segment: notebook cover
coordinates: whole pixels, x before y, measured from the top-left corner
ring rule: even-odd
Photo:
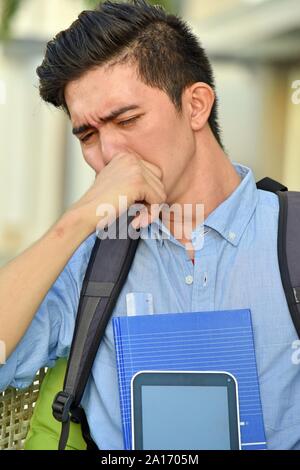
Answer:
[[[179,370],[204,371],[209,370],[228,371],[236,377],[238,384],[242,450],[249,450],[267,449],[259,388],[250,309],[239,310],[146,315],[129,317],[113,317],[113,325],[116,351],[124,445],[127,450],[132,449],[131,436],[131,417],[130,382],[134,374],[142,370]]]

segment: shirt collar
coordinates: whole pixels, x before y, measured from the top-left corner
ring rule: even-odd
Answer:
[[[238,245],[245,230],[256,208],[258,200],[258,192],[252,170],[244,165],[233,163],[234,167],[241,177],[242,181],[232,194],[224,201],[211,213],[209,215],[205,221],[205,225],[213,229],[234,246]]]
[[[233,162],[232,163],[238,173],[242,178],[241,182],[234,192],[212,212],[208,216],[204,222],[204,226],[214,230],[220,234],[225,239],[234,246],[238,245],[245,230],[256,208],[258,200],[258,192],[252,170],[244,165]],[[162,246],[165,239],[172,239],[175,243],[179,243],[170,233],[161,220],[158,218],[147,227],[141,230],[146,230],[151,238],[155,238],[159,240]],[[198,233],[201,234],[200,226],[197,226],[191,234],[196,237]]]

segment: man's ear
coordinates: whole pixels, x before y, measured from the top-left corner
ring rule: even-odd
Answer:
[[[210,86],[205,83],[201,82],[197,82],[187,88],[184,92],[184,99],[186,103],[189,114],[190,123],[193,130],[196,131],[201,130],[206,124],[210,116],[213,105],[215,101],[215,94],[213,90]]]

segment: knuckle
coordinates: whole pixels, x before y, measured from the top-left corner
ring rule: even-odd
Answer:
[[[114,156],[113,161],[124,159],[125,155],[124,153],[120,152],[118,153]]]
[[[120,160],[126,164],[131,164],[135,162],[136,158],[133,154],[128,153],[124,152],[119,152],[114,156],[114,160]]]
[[[140,168],[134,168],[133,177],[133,183],[136,184],[143,184],[145,183],[145,179],[143,174]]]
[[[125,154],[124,158],[126,158],[126,162],[131,165],[134,165],[138,163],[138,158],[133,154],[127,153],[129,154]]]

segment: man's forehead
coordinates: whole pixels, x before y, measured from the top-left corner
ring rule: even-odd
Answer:
[[[135,67],[127,65],[116,65],[112,67],[108,67],[103,65],[87,71],[80,77],[68,83],[65,89],[65,96],[67,100],[73,100],[80,97],[98,94],[108,97],[113,97],[119,94],[129,94],[131,91],[137,93],[141,89],[148,88],[137,75]]]
[[[141,109],[141,107],[137,104],[128,104],[130,105],[120,106],[118,107],[113,110],[108,114],[100,116],[96,119],[97,123],[106,123],[112,121],[122,115],[130,111],[137,111]],[[93,127],[93,124],[83,124],[77,125],[75,124],[73,128],[73,134],[76,135],[80,134],[84,132],[91,127]]]
[[[147,101],[147,95],[153,93],[153,89],[142,82],[137,76],[132,69],[127,68],[116,65],[106,73],[104,67],[86,72],[83,76],[67,85],[65,89],[65,98],[70,113],[74,120],[83,113],[96,111],[102,115],[99,117],[105,117],[114,111],[133,104],[137,104],[140,106]]]

